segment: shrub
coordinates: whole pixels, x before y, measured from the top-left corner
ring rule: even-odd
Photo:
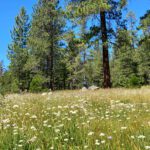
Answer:
[[[30,92],[41,92],[43,88],[43,85],[45,81],[45,78],[41,75],[35,75],[32,80],[30,84]]]
[[[140,87],[140,82],[141,82],[139,77],[138,79],[138,77],[134,75],[135,76],[131,76],[129,79],[128,84],[129,87]]]
[[[11,93],[18,93],[19,91],[19,83],[17,79],[14,79],[11,84]]]

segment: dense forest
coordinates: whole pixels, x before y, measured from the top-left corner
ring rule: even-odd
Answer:
[[[87,86],[95,85],[99,87],[107,88],[116,87],[138,87],[150,84],[150,10],[147,10],[140,19],[140,23],[138,25],[134,12],[127,9],[127,0],[94,0],[70,0],[62,7],[59,2],[59,0],[39,0],[33,8],[33,13],[31,18],[26,12],[25,8],[21,8],[20,12],[17,17],[16,15],[14,28],[12,29],[11,34],[12,41],[8,47],[8,57],[10,61],[9,69],[4,69],[2,60],[0,63],[0,93],[26,91],[35,92],[46,91],[50,89],[54,90],[69,89],[79,89],[86,85]]]

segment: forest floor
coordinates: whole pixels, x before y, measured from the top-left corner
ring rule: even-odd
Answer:
[[[5,99],[0,99],[0,150],[85,150],[83,149],[92,150],[139,150],[150,149],[150,89],[115,89],[105,90],[101,89],[96,91],[88,91],[84,92],[80,91],[59,91],[48,94],[14,94],[6,96]]]

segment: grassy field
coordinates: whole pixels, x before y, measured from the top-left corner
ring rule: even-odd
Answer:
[[[141,150],[150,149],[150,89],[131,89],[129,90],[121,89],[101,90],[95,91],[88,91],[84,92],[80,91],[60,91],[49,94],[40,94],[8,95],[5,99],[1,98],[0,103],[0,150],[85,150],[83,149],[92,150]]]

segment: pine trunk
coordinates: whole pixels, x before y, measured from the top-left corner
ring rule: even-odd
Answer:
[[[109,56],[108,49],[108,45],[107,41],[108,43],[107,29],[106,24],[106,20],[105,11],[101,11],[100,13],[101,23],[101,31],[102,35],[103,51],[103,68],[104,82],[103,84],[104,88],[111,88],[110,70],[109,63]]]

